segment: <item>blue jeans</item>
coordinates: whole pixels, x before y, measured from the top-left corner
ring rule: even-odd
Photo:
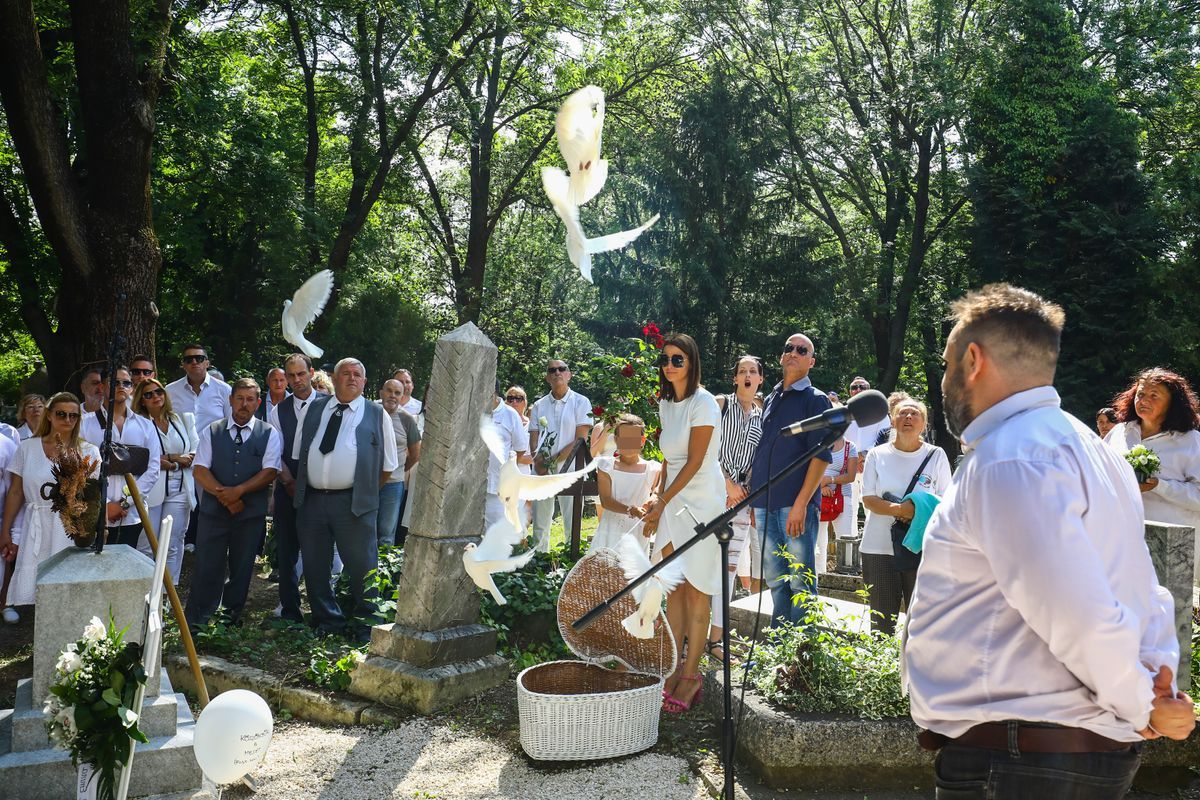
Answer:
[[[939,750],[935,763],[936,800],[1068,800],[1117,800],[1126,796],[1139,765],[1140,756],[1136,744],[1125,751],[1059,754],[1053,753],[1026,753],[984,749],[950,744]]]
[[[795,537],[787,536],[786,525],[790,507],[770,511],[760,508],[755,510],[758,529],[763,538],[764,576],[771,592],[773,606],[772,625],[788,622],[800,624],[805,614],[804,606],[793,604],[793,596],[798,593],[816,594],[815,561],[815,544],[820,525],[818,507],[811,503],[807,506],[803,533]],[[803,566],[797,574],[792,572],[789,560],[777,552],[782,548]]]
[[[404,496],[405,486],[403,481],[384,484],[379,491],[379,500],[377,536],[379,546],[394,546],[395,538],[400,511]]]

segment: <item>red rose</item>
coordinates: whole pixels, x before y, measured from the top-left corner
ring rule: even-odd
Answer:
[[[655,442],[659,441],[661,433],[661,428],[655,428],[652,434],[652,438]]]
[[[619,371],[621,375],[626,378],[630,378],[634,376],[635,370],[632,364],[628,363]]]
[[[605,410],[603,406],[597,405],[592,407],[592,415],[595,417],[603,417]]]
[[[665,341],[664,336],[655,334],[652,338],[652,342],[655,348],[660,349],[664,348]]]
[[[661,332],[657,325],[651,322],[646,324],[643,328],[642,332],[644,338],[651,338],[660,337]]]

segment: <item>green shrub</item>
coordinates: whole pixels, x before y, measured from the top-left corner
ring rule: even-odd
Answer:
[[[803,594],[797,601],[805,607],[804,625],[788,626],[767,630],[765,641],[756,648],[750,679],[754,687],[773,704],[800,712],[848,714],[867,719],[907,716],[909,712],[908,699],[901,694],[899,641],[895,636],[874,632],[851,632],[837,627],[818,598]]]
[[[503,606],[496,603],[489,594],[482,595],[481,616],[483,623],[497,630],[500,651],[523,667],[549,660],[572,657],[555,624],[551,625],[545,641],[528,643],[524,651],[514,632],[520,621],[536,614],[549,613],[553,619],[565,576],[574,564],[565,544],[554,548],[549,554],[540,553],[525,567],[518,571],[492,575],[497,587],[508,602]]]

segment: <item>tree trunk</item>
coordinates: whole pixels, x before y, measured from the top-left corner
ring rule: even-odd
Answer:
[[[166,0],[138,9],[147,15],[135,39],[129,5],[121,0],[76,0],[70,3],[79,116],[74,138],[80,143],[74,170],[65,132],[48,80],[32,4],[29,0],[0,0],[0,95],[41,228],[60,266],[60,280],[55,301],[56,330],[49,334],[44,325],[30,325],[45,356],[51,388],[76,387],[81,367],[104,359],[117,326],[125,341],[124,358],[138,351],[152,353],[156,315],[151,304],[156,294],[161,257],[153,226],[150,197],[150,175],[154,117],[170,15]],[[40,317],[31,297],[22,293],[23,316],[36,322]],[[126,296],[118,319],[119,296]]]

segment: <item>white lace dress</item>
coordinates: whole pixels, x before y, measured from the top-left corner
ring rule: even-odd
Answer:
[[[8,604],[14,606],[34,604],[38,565],[53,554],[73,545],[66,533],[58,514],[52,511],[50,502],[41,497],[42,484],[55,482],[51,472],[52,463],[45,455],[41,439],[35,437],[23,441],[8,466],[8,471],[21,478],[24,492],[24,516],[19,536],[13,536],[19,548],[9,589]],[[80,448],[84,456],[91,456],[99,466],[99,451],[95,446],[83,441]]]

